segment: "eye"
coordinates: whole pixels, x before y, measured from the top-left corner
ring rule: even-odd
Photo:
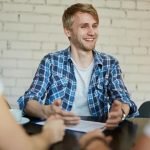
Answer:
[[[81,28],[87,28],[87,25],[81,25]]]
[[[79,26],[82,28],[87,28],[89,26],[88,23],[84,23]]]
[[[93,28],[97,28],[98,26],[98,24],[93,24],[92,26]]]

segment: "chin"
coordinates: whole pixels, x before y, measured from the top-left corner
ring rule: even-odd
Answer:
[[[92,49],[86,48],[81,49],[86,52],[88,52],[92,51]]]
[[[96,48],[92,46],[93,47],[88,47],[87,46],[86,51],[91,51]]]
[[[91,50],[95,49],[95,44],[91,44],[93,45],[90,45],[84,48],[88,48],[86,49]]]

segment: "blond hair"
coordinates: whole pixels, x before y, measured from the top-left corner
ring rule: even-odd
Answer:
[[[67,29],[71,29],[73,23],[73,19],[74,15],[78,12],[87,13],[93,16],[93,17],[97,22],[99,25],[99,19],[98,14],[96,10],[92,5],[93,4],[85,4],[81,3],[78,3],[74,4],[67,8],[64,12],[62,17],[63,27]]]

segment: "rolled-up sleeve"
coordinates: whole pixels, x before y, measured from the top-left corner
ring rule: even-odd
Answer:
[[[50,58],[49,60],[46,56],[42,59],[41,63],[40,63],[35,75],[32,83],[29,89],[25,92],[23,96],[21,96],[18,100],[18,102],[20,109],[24,110],[24,109],[26,105],[27,101],[32,100],[37,100],[40,104],[44,103],[44,99],[47,89],[49,83],[50,71]]]
[[[128,117],[134,117],[139,115],[139,112],[138,112],[136,104],[132,101],[130,96],[124,83],[122,78],[122,74],[119,64],[117,60],[116,59],[114,64],[113,62],[113,64],[110,71],[109,76],[110,76],[109,81],[109,88],[108,86],[109,91],[108,91],[111,103],[113,103],[113,100],[117,99],[121,101],[121,102],[129,105],[130,109],[130,111]]]

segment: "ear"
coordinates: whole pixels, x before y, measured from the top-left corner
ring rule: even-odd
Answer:
[[[71,34],[70,30],[66,28],[64,28],[64,32],[69,39],[71,35]]]

